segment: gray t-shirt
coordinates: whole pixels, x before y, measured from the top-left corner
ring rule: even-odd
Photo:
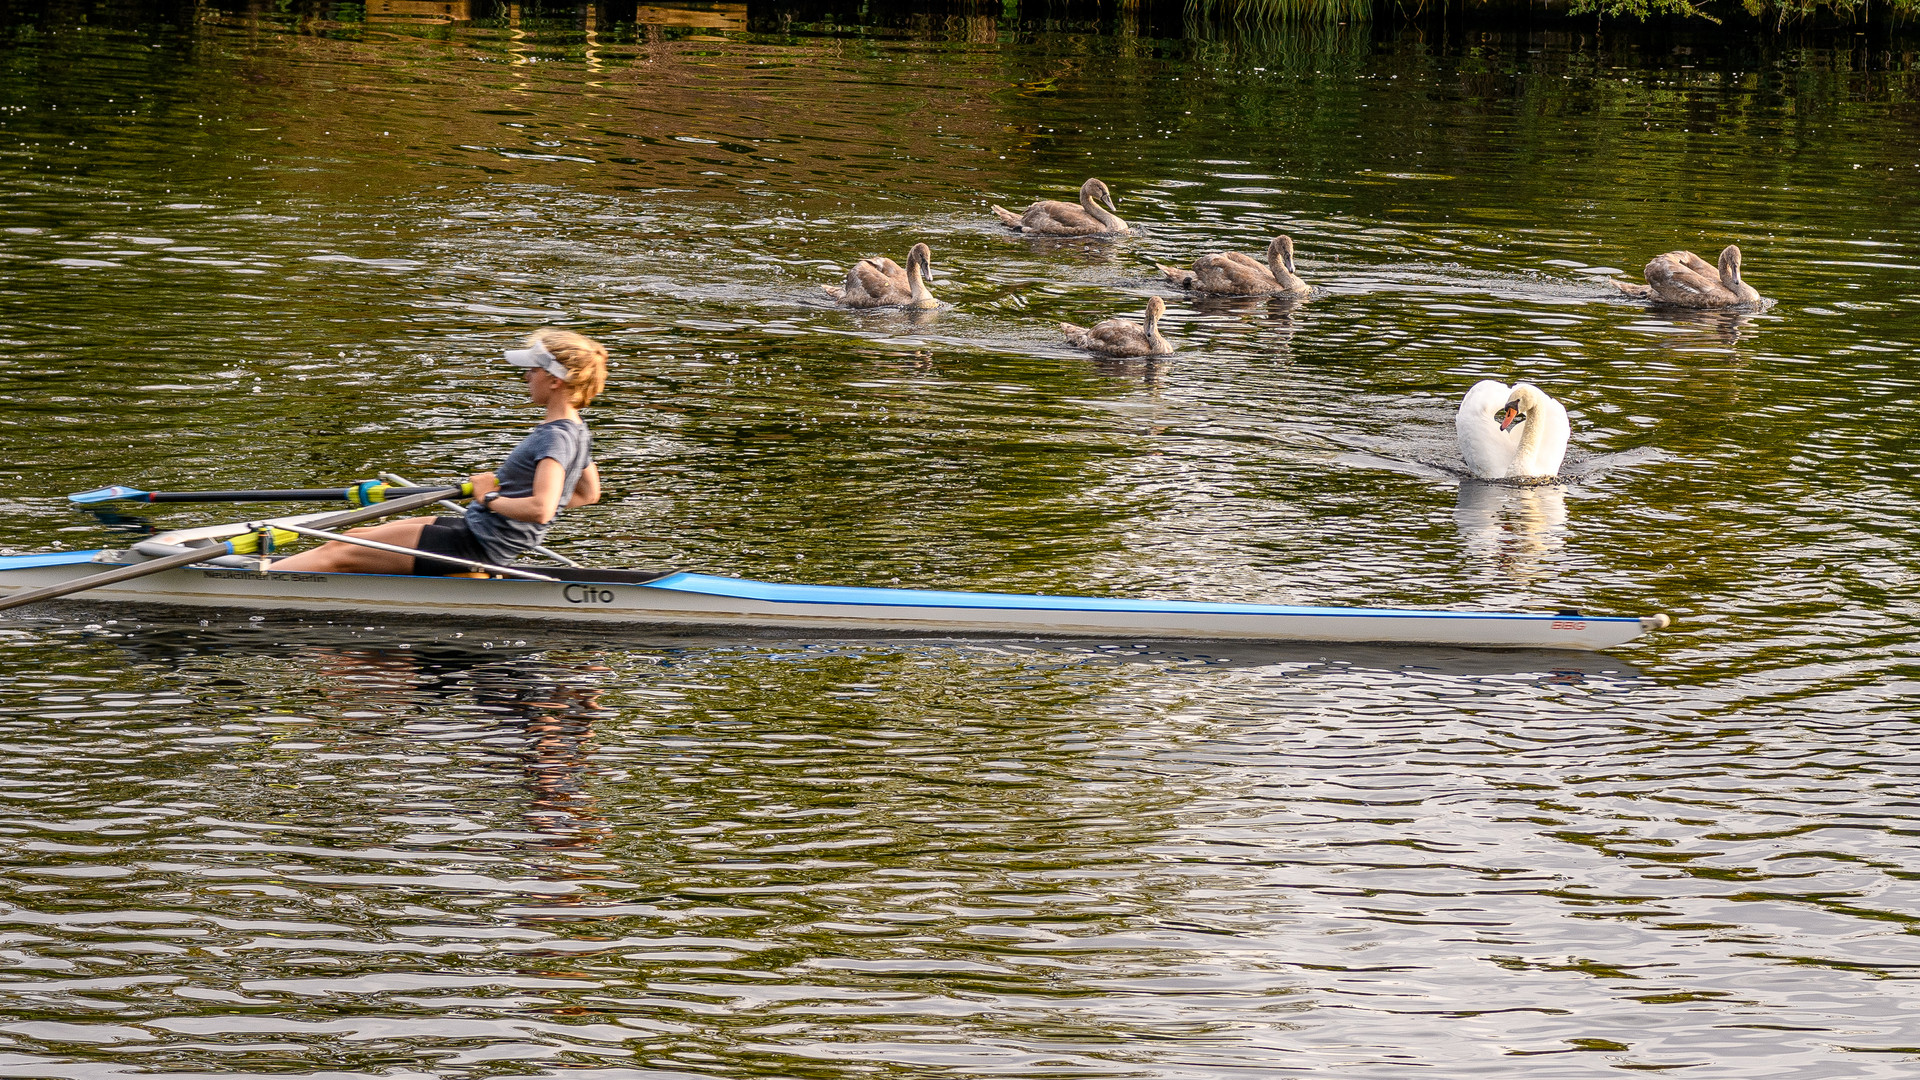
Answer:
[[[579,420],[561,419],[540,424],[519,443],[495,471],[502,498],[518,498],[531,496],[537,468],[540,462],[551,457],[566,469],[559,504],[564,509],[585,469],[591,464],[591,434]],[[506,564],[541,543],[548,526],[514,520],[485,509],[476,500],[466,511],[465,522],[491,562]]]

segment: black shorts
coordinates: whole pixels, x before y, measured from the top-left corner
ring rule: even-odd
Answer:
[[[417,546],[421,550],[436,554],[480,561],[490,561],[462,517],[435,517],[422,529]],[[418,576],[442,576],[450,574],[472,572],[475,568],[455,563],[415,556],[412,574]]]

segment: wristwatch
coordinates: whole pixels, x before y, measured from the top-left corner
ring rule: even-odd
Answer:
[[[487,493],[481,497],[480,502],[481,507],[491,513],[491,506],[494,501],[502,495],[498,488]]]

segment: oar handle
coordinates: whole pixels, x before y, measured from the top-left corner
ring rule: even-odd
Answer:
[[[310,526],[316,528],[338,529],[370,520],[427,507],[442,499],[458,494],[462,488],[451,486],[414,489],[418,492],[396,500],[388,501],[369,506],[306,522]]]

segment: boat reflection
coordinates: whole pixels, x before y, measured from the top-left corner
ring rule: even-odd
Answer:
[[[639,25],[697,30],[743,32],[748,29],[749,5],[744,3],[704,2],[683,6],[664,6],[660,4],[640,4],[632,8],[634,22]],[[605,5],[604,21],[611,23],[624,21],[617,6]],[[588,5],[588,11],[593,10],[594,5]]]
[[[585,782],[594,723],[614,713],[599,703],[608,669],[591,659],[563,659],[514,641],[469,642],[458,630],[429,637],[383,632],[374,643],[337,627],[301,627],[289,638],[273,625],[249,622],[152,626],[112,639],[123,651],[170,668],[214,667],[251,687],[270,687],[282,671],[290,692],[309,693],[329,707],[316,712],[371,719],[333,737],[344,750],[363,740],[396,740],[418,747],[438,747],[459,760],[460,773],[491,772],[496,778],[480,783],[509,814],[519,788],[518,811],[526,834],[541,838],[532,851],[579,852],[596,847],[610,830]]]

